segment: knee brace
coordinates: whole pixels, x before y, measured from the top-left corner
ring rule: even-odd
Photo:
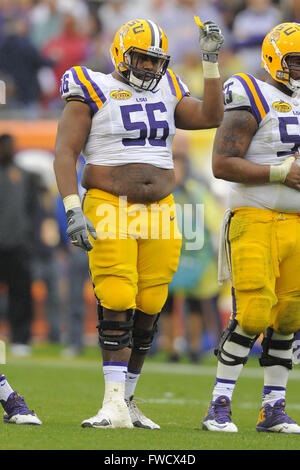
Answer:
[[[292,348],[293,340],[294,342],[294,337],[290,339],[286,340],[272,339],[273,334],[274,330],[272,328],[268,328],[262,342],[262,353],[259,362],[262,367],[265,367],[279,365],[285,367],[290,370],[293,366],[292,359],[283,358],[268,354],[271,349],[278,351],[286,351]]]
[[[103,307],[98,303],[98,313],[99,323],[97,327],[98,331],[99,339],[99,344],[102,349],[107,350],[111,350],[115,351],[123,349],[126,347],[131,347],[132,340],[133,318],[134,310],[132,309],[126,310],[126,321],[122,321],[106,320],[103,319]],[[122,331],[124,333],[119,335],[115,334],[108,334],[103,331],[108,330]]]
[[[254,337],[245,336],[235,331],[238,324],[237,320],[231,319],[228,323],[226,328],[222,334],[218,347],[214,351],[214,353],[222,364],[230,366],[233,366],[241,364],[245,365],[248,359],[248,355],[245,357],[240,357],[227,352],[224,348],[225,342],[232,342],[238,345],[251,349],[255,342],[258,337],[258,335]],[[225,360],[224,356],[229,359],[231,360]]]
[[[149,330],[138,328],[134,325],[133,330],[133,350],[141,355],[146,355],[149,351],[151,348],[156,331],[157,332],[160,313],[159,313],[156,318],[154,322],[153,326],[151,330]]]

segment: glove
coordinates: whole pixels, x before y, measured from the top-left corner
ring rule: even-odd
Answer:
[[[218,54],[221,47],[224,42],[224,38],[222,34],[221,29],[214,23],[210,21],[206,21],[203,25],[204,26],[199,28],[200,34],[199,40],[200,48],[202,52],[202,60],[210,62],[217,62],[218,58]]]
[[[97,235],[94,227],[90,220],[84,215],[80,207],[75,207],[67,211],[66,215],[67,219],[67,233],[70,241],[73,245],[81,248],[89,252],[93,247],[89,239],[88,232],[90,233],[92,237],[96,240],[97,239]]]

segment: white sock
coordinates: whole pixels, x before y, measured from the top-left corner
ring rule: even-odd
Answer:
[[[141,371],[136,371],[128,370],[126,379],[125,390],[125,399],[128,400],[134,395],[135,389],[139,378],[141,373]]]
[[[272,406],[279,400],[285,400],[286,389],[285,387],[273,386],[264,386],[263,391],[263,395],[262,406],[264,406],[268,404]]]
[[[104,361],[103,364],[103,371],[105,383],[110,382],[125,383],[126,379],[128,364],[123,362],[108,361]]]
[[[127,363],[111,361],[103,361],[103,369],[105,384],[105,389],[103,402],[103,406],[110,402],[120,401],[124,400],[125,387],[125,383],[128,365]]]
[[[231,400],[234,389],[236,382],[236,381],[229,380],[223,379],[219,379],[217,376],[215,383],[213,393],[213,401],[215,401],[218,397],[222,396],[226,396],[227,397]]]
[[[0,378],[0,400],[7,401],[8,398],[10,394],[14,391],[9,384],[6,379],[5,375],[1,375]]]

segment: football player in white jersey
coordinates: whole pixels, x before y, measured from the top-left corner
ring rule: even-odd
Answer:
[[[219,27],[212,22],[200,23],[200,47],[203,59],[204,87],[203,102],[190,96],[188,88],[168,66],[167,39],[163,29],[151,20],[135,19],[124,24],[117,32],[111,48],[111,54],[115,69],[112,74],[97,73],[77,65],[66,72],[62,78],[61,95],[67,102],[59,124],[56,145],[55,170],[59,190],[65,205],[68,224],[68,234],[72,243],[88,251],[91,275],[95,293],[98,300],[99,342],[102,350],[105,391],[102,407],[96,415],[82,422],[83,427],[108,428],[130,428],[135,427],[159,429],[159,425],[146,417],[136,406],[133,397],[146,354],[151,348],[159,314],[167,298],[168,286],[177,267],[180,253],[181,241],[173,208],[173,191],[175,183],[171,148],[176,129],[203,129],[218,127],[223,117],[222,89],[218,67],[218,52],[224,40]],[[86,160],[82,183],[87,190],[81,206],[77,191],[76,162],[81,150]],[[153,224],[151,216],[157,211],[169,221],[169,235],[160,229],[157,237],[152,235]],[[124,212],[126,220],[125,229],[119,220]],[[139,207],[142,213],[137,222],[136,213]],[[118,215],[108,219],[107,213]],[[135,223],[137,230],[131,229]]]
[[[298,150],[300,145],[300,25],[295,23],[284,23],[275,27],[265,38],[262,45],[262,65],[268,73],[268,79],[263,82],[246,73],[235,74],[224,85],[225,117],[216,134],[213,152],[213,171],[215,176],[231,182],[229,193],[229,210],[225,211],[219,257],[219,280],[230,279],[232,287],[232,315],[215,352],[218,358],[217,374],[210,406],[202,424],[203,429],[211,431],[237,432],[237,426],[232,422],[230,404],[234,387],[251,349],[259,335],[263,332],[262,353],[259,361],[264,370],[264,384],[261,408],[256,426],[257,432],[300,433],[300,428],[285,412],[285,395],[289,371],[293,364],[293,341],[295,332],[300,328],[300,171]]]

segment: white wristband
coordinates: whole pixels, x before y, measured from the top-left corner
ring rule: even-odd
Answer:
[[[216,79],[220,78],[219,68],[218,67],[218,63],[214,62],[202,61],[203,73],[203,77],[206,78],[212,78]]]
[[[292,156],[286,159],[283,164],[277,165],[271,165],[270,168],[270,176],[269,181],[272,182],[279,182],[284,183],[285,180],[290,170],[292,164],[295,160],[296,159]]]
[[[81,209],[81,203],[78,194],[73,194],[66,196],[63,200],[63,202],[65,207],[65,211],[68,212],[68,210],[70,210],[76,207],[80,207]]]

